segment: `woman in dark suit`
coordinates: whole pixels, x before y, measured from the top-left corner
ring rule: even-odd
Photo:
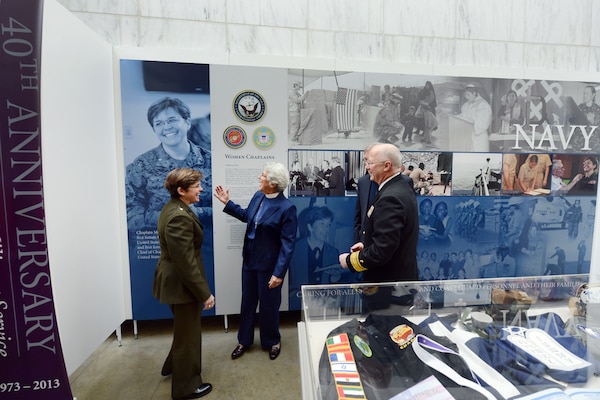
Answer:
[[[272,361],[279,355],[281,347],[281,338],[279,330],[279,309],[281,302],[281,285],[288,269],[295,243],[297,224],[296,207],[282,194],[289,182],[289,172],[281,163],[267,163],[259,178],[260,184],[259,189],[252,198],[247,208],[243,208],[229,199],[229,189],[225,189],[221,186],[216,186],[215,197],[225,204],[224,212],[247,224],[244,238],[242,276],[242,298],[238,336],[238,344],[231,355],[232,359],[239,358],[254,342],[255,309],[259,303],[260,322],[260,340],[262,347],[269,350],[269,356]]]
[[[164,187],[169,191],[171,199],[162,209],[158,221],[158,233],[161,251],[159,260],[154,273],[153,294],[161,303],[168,304],[174,316],[172,346],[162,368],[162,376],[172,375],[172,399],[192,399],[204,396],[212,390],[212,385],[203,382],[201,374],[201,310],[213,309],[216,300],[210,290],[206,277],[202,260],[201,247],[204,238],[203,227],[189,206],[199,201],[199,196],[203,189],[200,184],[202,174],[198,171],[188,168],[173,169],[167,176]]]

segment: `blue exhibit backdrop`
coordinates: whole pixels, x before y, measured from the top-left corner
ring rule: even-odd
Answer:
[[[365,174],[363,149],[371,143],[393,143],[402,151],[404,172],[413,179],[419,210],[418,266],[421,280],[465,279],[589,273],[597,194],[600,110],[596,97],[597,83],[461,77],[441,77],[298,70],[290,70],[288,95],[290,130],[289,143],[290,197],[298,205],[299,215],[314,215],[300,225],[295,259],[302,259],[306,264],[293,263],[290,275],[290,309],[299,308],[300,304],[296,288],[303,283],[322,284],[359,280],[360,276],[348,277],[329,253],[332,245],[340,251],[348,251],[349,246],[339,247],[340,243],[351,243],[352,233],[339,228],[352,223],[353,206],[343,202],[335,206],[335,213],[328,213],[318,207],[324,200],[330,204],[356,197],[356,180]],[[353,89],[357,100],[351,104],[352,128],[338,122],[340,99],[341,89]],[[331,187],[332,159],[340,159],[344,174],[344,192],[333,194]],[[303,233],[302,228],[311,224],[315,227]],[[303,206],[306,197],[311,198],[310,206]]]
[[[352,282],[361,279],[342,270],[334,254],[348,250],[352,243],[357,180],[365,174],[364,148],[373,142],[394,144],[402,151],[404,172],[413,179],[419,207],[419,271],[421,280],[505,277],[589,273],[597,195],[598,157],[600,150],[600,108],[596,94],[599,84],[588,82],[538,80],[529,78],[458,77],[371,73],[210,65],[212,94],[210,105],[192,113],[197,117],[213,116],[209,139],[227,151],[213,153],[213,164],[226,167],[213,172],[248,198],[256,186],[252,183],[257,160],[286,160],[290,173],[289,197],[298,208],[299,224],[296,249],[288,281],[288,309],[300,308],[299,286],[303,284]],[[223,217],[217,206],[214,225],[222,239],[213,243],[216,257],[237,258],[230,265],[220,265],[218,276],[239,280],[240,253],[240,225]],[[128,125],[133,117],[144,119],[145,107],[130,108],[128,64],[141,61],[122,61],[124,135],[127,154],[139,154],[142,150],[128,147],[129,139],[145,135],[157,145],[149,124],[140,132]],[[143,237],[129,236],[135,318],[141,292],[150,293],[152,270],[156,259],[142,260],[139,246],[130,245]],[[157,96],[148,85],[138,99],[145,105]],[[287,104],[287,115],[273,115],[272,106]],[[247,77],[244,68],[255,76],[272,76],[270,84]],[[141,232],[151,238],[155,227],[146,226]],[[182,77],[163,75],[160,79],[168,86],[169,80]],[[148,72],[139,67],[137,72],[145,82]],[[139,193],[128,186],[128,201]],[[220,296],[238,297],[238,293],[219,293]],[[267,121],[271,127],[259,126]]]
[[[201,183],[203,190],[199,202],[192,206],[204,227],[204,239],[202,247],[203,262],[209,283],[214,293],[212,217],[212,190],[209,76],[208,65],[128,60],[122,60],[121,65],[121,81],[124,154],[126,173],[126,198],[133,319],[148,319],[171,318],[172,314],[167,305],[160,305],[152,295],[152,286],[154,270],[160,254],[157,230],[158,217],[163,206],[169,199],[169,193],[164,187],[166,175],[174,168],[189,167],[201,171],[203,175]],[[180,115],[181,129],[169,117],[164,123],[164,127],[153,127],[148,115],[154,103],[166,104]],[[183,157],[172,156],[164,149],[186,140],[189,145],[186,153]],[[215,314],[213,310],[205,313]]]
[[[17,400],[24,399],[73,399],[63,357],[53,300],[46,237],[46,222],[43,201],[40,101],[40,67],[43,2],[25,2],[18,0],[0,1],[0,36],[2,44],[0,54],[0,100],[4,108],[0,130],[0,169],[2,178],[0,228],[0,372],[0,398]]]

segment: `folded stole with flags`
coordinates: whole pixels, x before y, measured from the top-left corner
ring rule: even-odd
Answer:
[[[344,333],[327,338],[326,343],[329,358],[330,366],[335,382],[336,389],[339,400],[352,399],[366,399],[360,378],[353,355],[350,342],[347,334]]]

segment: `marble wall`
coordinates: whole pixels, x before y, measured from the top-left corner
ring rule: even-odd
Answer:
[[[472,68],[513,70],[517,74],[534,74],[538,71],[560,72],[564,78],[577,79],[592,79],[600,70],[600,29],[594,21],[600,20],[600,0],[281,0],[57,0],[111,44],[128,47],[186,49],[222,56],[241,64],[244,56],[281,56],[355,63],[374,63],[386,68],[405,64],[450,67],[456,70],[462,67]]]

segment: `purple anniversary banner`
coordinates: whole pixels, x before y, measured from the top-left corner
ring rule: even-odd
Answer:
[[[0,0],[0,166],[1,179],[0,199],[1,203],[0,232],[0,399],[22,400],[41,399],[65,400],[72,398],[61,347],[52,294],[47,247],[42,178],[40,112],[40,63],[43,2],[39,0]]]

